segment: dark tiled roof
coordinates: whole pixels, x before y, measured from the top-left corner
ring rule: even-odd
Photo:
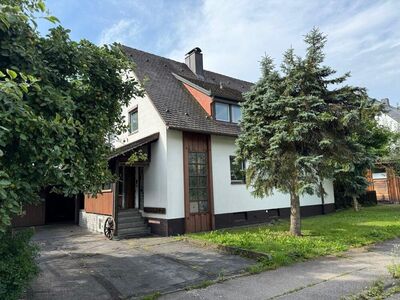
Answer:
[[[242,93],[241,91],[224,86],[223,82],[216,84],[218,83],[210,83],[202,80],[190,78],[186,78],[182,76],[182,77],[196,85],[201,87],[209,91],[211,95],[215,97],[222,98],[235,101],[241,101],[243,100]]]
[[[169,128],[183,130],[236,136],[239,132],[239,126],[235,124],[224,123],[211,119],[200,105],[189,93],[178,79],[172,74],[176,74],[194,83],[204,85],[204,88],[214,91],[215,96],[227,98],[234,97],[250,89],[252,83],[240,80],[216,73],[204,70],[204,79],[198,79],[185,64],[135,49],[124,46],[124,52],[135,62],[136,66],[134,71],[140,82],[144,84],[145,90],[164,121]],[[223,87],[219,95],[216,92],[221,83]]]
[[[397,122],[400,123],[400,111],[396,108],[390,105],[388,100],[386,99],[381,100],[381,101],[384,105],[384,110],[386,114]]]

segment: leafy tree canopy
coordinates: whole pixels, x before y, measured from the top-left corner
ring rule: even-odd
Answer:
[[[299,196],[306,193],[311,194],[319,191],[318,184],[325,178],[332,178],[337,168],[351,169],[356,161],[365,154],[365,145],[361,144],[357,137],[368,132],[364,122],[365,118],[374,118],[381,108],[368,97],[364,88],[350,86],[345,84],[350,74],[334,77],[336,71],[323,64],[325,56],[323,51],[327,38],[317,29],[313,29],[304,39],[307,46],[305,58],[296,56],[293,49],[286,50],[279,72],[275,69],[272,59],[267,56],[261,61],[262,77],[245,96],[245,100],[242,105],[243,113],[241,124],[242,132],[237,140],[237,160],[247,160],[247,184],[252,187],[254,195],[260,197],[271,194],[275,189],[291,195],[291,234],[300,235],[300,209]]]
[[[96,193],[102,184],[110,179],[111,175],[107,167],[107,158],[110,151],[110,145],[107,141],[107,136],[121,132],[124,128],[121,114],[123,105],[127,104],[131,98],[139,95],[143,92],[137,82],[125,71],[134,67],[121,51],[119,45],[97,46],[86,40],[75,42],[70,39],[69,31],[60,26],[51,29],[46,37],[38,35],[35,20],[39,14],[51,22],[58,23],[57,19],[47,13],[44,3],[40,0],[0,0],[0,230],[4,231],[5,226],[10,224],[11,215],[19,212],[22,204],[37,201],[39,192],[44,187],[53,186],[60,192],[71,195],[82,191]]]

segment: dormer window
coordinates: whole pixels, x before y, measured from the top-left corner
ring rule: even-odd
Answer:
[[[241,110],[239,105],[226,103],[222,102],[215,102],[214,105],[214,116],[216,120],[221,121],[235,123],[239,123],[241,119]]]

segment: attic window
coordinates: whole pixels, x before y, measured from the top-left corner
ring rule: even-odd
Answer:
[[[216,120],[221,121],[235,123],[239,123],[241,119],[241,110],[239,105],[220,102],[215,102],[214,107],[214,116]]]
[[[128,122],[129,120],[129,132],[132,133],[137,132],[138,130],[138,109],[136,108],[129,112],[129,117]]]

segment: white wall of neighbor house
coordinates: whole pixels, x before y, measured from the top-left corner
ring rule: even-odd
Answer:
[[[166,126],[158,112],[151,101],[146,92],[143,97],[133,98],[130,102],[128,106],[124,107],[122,113],[127,126],[129,123],[129,112],[137,108],[138,113],[138,131],[131,133],[128,131],[116,137],[113,143],[114,147],[117,148],[153,134],[159,132],[159,140],[151,144],[151,161],[149,166],[144,167],[144,206],[149,207],[166,208],[167,204],[167,195],[166,193],[167,187],[167,131]],[[166,218],[166,214],[153,214],[145,213],[142,215],[149,217]]]
[[[388,115],[386,114],[382,114],[376,118],[379,124],[388,128],[393,132],[400,131],[400,124]]]
[[[212,162],[214,195],[214,208],[215,214],[230,213],[244,211],[248,211],[290,207],[290,202],[289,195],[277,192],[270,196],[260,199],[252,196],[250,190],[247,189],[245,184],[232,184],[230,177],[230,156],[235,154],[235,146],[233,137],[217,136],[213,135],[211,138]],[[301,206],[316,205],[321,204],[321,199],[315,195],[306,195],[300,198]],[[333,185],[332,181],[325,181],[324,187],[327,194],[325,197],[325,203],[334,203]]]

